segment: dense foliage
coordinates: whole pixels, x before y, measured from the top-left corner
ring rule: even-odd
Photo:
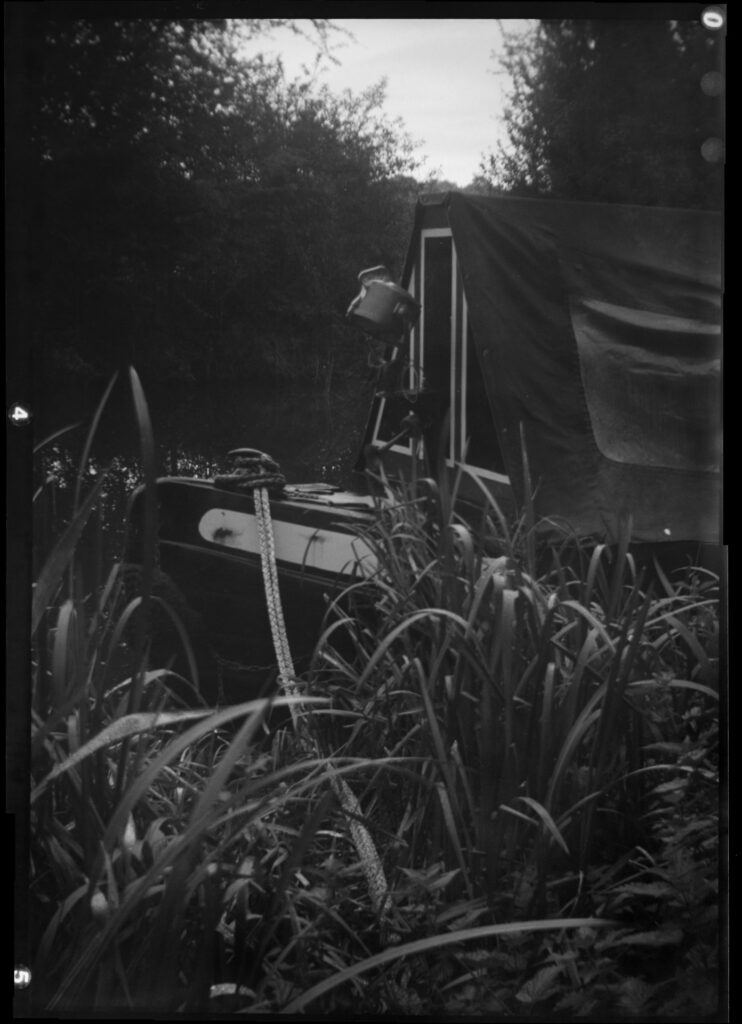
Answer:
[[[182,705],[189,680],[150,660],[145,607],[156,600],[146,565],[139,597],[128,595],[121,564],[101,565],[97,584],[81,572],[83,547],[96,539],[95,511],[107,481],[86,482],[84,458],[80,463],[74,514],[38,573],[34,596],[28,941],[34,978],[29,1007],[44,1013],[270,1011],[341,1013],[626,1016],[708,1016],[723,1007],[719,873],[720,682],[719,580],[697,565],[669,577],[658,564],[644,577],[627,547],[553,545],[540,553],[530,508],[513,524],[489,501],[475,527],[442,479],[399,488],[364,535],[379,561],[330,608],[312,670],[300,679],[301,729],[271,716],[268,700],[218,708]],[[335,782],[343,775],[382,867],[387,901],[376,907],[351,817],[337,804]],[[153,447],[146,404],[138,378],[132,375],[145,472]],[[197,676],[188,634],[178,638],[191,681]],[[36,501],[53,499],[54,479],[45,479]]]
[[[698,22],[606,18],[601,20],[544,20],[527,36],[505,33],[502,66],[511,76],[512,85],[505,117],[509,143],[487,158],[483,172],[492,185],[522,195],[551,195],[559,198],[699,208],[720,208],[723,179],[723,154],[718,148],[701,149],[708,139],[723,139],[722,35],[705,30]]]
[[[279,62],[246,55],[245,42],[271,29],[273,21],[57,19],[32,9],[22,21],[20,95],[25,111],[19,148],[28,268],[23,282],[37,375],[48,379],[61,369],[88,377],[106,375],[122,363],[135,360],[146,379],[209,379],[267,375],[284,383],[300,376],[329,389],[335,369],[354,367],[342,318],[361,267],[384,262],[399,274],[409,229],[414,160],[402,127],[385,117],[383,83],[360,95],[333,96],[310,77],[288,81]],[[315,22],[318,54],[327,53],[332,26]]]

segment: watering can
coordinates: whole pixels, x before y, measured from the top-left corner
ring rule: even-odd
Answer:
[[[420,307],[408,292],[394,283],[388,269],[383,266],[377,266],[363,271],[357,276],[361,286],[361,291],[351,304],[346,314],[346,320],[376,338],[392,337],[397,338],[418,319]]]

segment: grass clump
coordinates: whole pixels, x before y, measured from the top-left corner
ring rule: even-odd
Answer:
[[[86,489],[85,465],[113,383],[104,395],[85,443],[73,501],[38,572],[33,601],[33,668],[31,739],[30,935],[34,953],[32,1007],[47,1012],[126,1010],[171,1011],[208,1009],[214,985],[221,984],[272,934],[288,912],[285,894],[297,882],[283,864],[298,838],[306,845],[306,812],[315,806],[327,808],[323,790],[326,765],[291,750],[290,737],[266,735],[265,721],[272,706],[288,703],[285,697],[219,709],[193,707],[198,674],[183,625],[177,631],[190,669],[188,678],[176,676],[169,664],[151,664],[146,605],[163,599],[154,596],[156,511],[153,495],[152,433],[141,385],[132,370],[131,384],[141,437],[145,479],[149,479],[145,556],[136,597],[130,597],[120,561],[90,583],[88,551],[98,546],[97,504],[105,493],[105,471]],[[36,496],[42,502],[54,481],[46,481]],[[313,830],[318,827],[323,815],[310,814]],[[177,623],[177,612],[163,609]]]
[[[719,580],[696,566],[670,578],[659,564],[639,571],[626,536],[616,546],[541,539],[530,511],[511,525],[489,496],[476,514],[431,479],[400,485],[363,539],[376,555],[377,571],[356,581],[332,605],[302,692],[312,747],[268,715],[277,698],[215,709],[194,702],[197,672],[187,630],[156,588],[156,513],[151,425],[138,377],[130,379],[149,495],[143,530],[151,555],[141,567],[138,595],[131,597],[119,562],[91,577],[82,571],[83,556],[96,542],[96,509],[106,487],[105,473],[91,483],[83,473],[94,430],[87,439],[71,514],[38,571],[34,605],[30,896],[35,1008],[46,1012],[274,1012],[533,1015],[542,1013],[651,1015],[712,1014],[719,1006]],[[358,796],[357,817],[374,839],[389,888],[386,914],[374,909],[356,846],[331,781],[341,776]],[[173,622],[183,675],[153,659],[146,624],[154,605]]]
[[[420,989],[440,996],[438,1007],[473,1012],[478,1001],[497,1012],[626,1010],[656,1013],[682,1004],[681,991],[707,1008],[718,985],[718,730],[719,666],[718,579],[701,568],[689,567],[670,581],[658,562],[639,571],[629,543],[630,523],[618,544],[578,542],[566,535],[543,542],[528,510],[510,526],[491,497],[477,519],[429,479],[407,486],[363,538],[377,556],[377,574],[353,587],[338,601],[315,663],[317,692],[328,693],[343,716],[330,718],[332,747],[341,754],[405,757],[414,771],[380,769],[363,795],[369,816],[388,837],[386,860],[397,906],[413,937],[440,929],[440,893],[445,892],[445,912],[468,908],[478,921],[546,921],[580,914],[611,921],[601,948],[611,952],[595,964],[593,931],[535,942],[530,933],[479,950],[485,968],[443,993],[437,982]],[[643,904],[659,874],[672,879],[659,902]],[[686,985],[688,955],[705,973],[706,983]],[[692,865],[690,890],[677,873],[686,860]]]

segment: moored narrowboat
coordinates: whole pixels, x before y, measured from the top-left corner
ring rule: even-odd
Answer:
[[[269,488],[271,527],[287,631],[298,671],[307,664],[329,599],[354,578],[374,570],[373,556],[359,535],[377,516],[378,501],[363,484],[381,456],[387,474],[455,474],[463,500],[481,505],[483,487],[506,509],[524,501],[527,478],[533,482],[535,514],[556,529],[562,524],[578,535],[614,539],[629,516],[636,544],[678,545],[689,552],[721,545],[721,394],[722,252],[720,216],[705,212],[448,193],[419,202],[405,268],[399,285],[382,266],[359,274],[361,289],[347,317],[384,355],[358,463],[358,491],[345,491],[327,484],[275,483]],[[164,478],[158,481],[158,566],[192,614],[218,668],[205,690],[225,699],[245,698],[275,675],[276,656],[268,618],[253,478],[241,476],[236,473],[211,480]],[[143,500],[140,494],[131,506],[134,521]]]
[[[524,500],[524,446],[534,487],[536,515],[563,521],[579,534],[616,536],[621,521],[631,515],[634,540],[651,544],[693,541],[712,545],[721,543],[721,415],[722,227],[720,215],[702,211],[451,194],[418,203],[413,237],[402,282],[423,309],[403,348],[394,354],[400,372],[397,387],[376,394],[364,442],[387,443],[410,408],[418,414],[432,459],[452,473],[464,466],[463,486],[474,477],[502,500]],[[409,439],[391,446],[386,462],[408,467],[421,448]],[[440,451],[440,425],[448,414],[451,427]]]
[[[251,699],[276,677],[276,658],[267,605],[256,498],[252,488],[235,488],[224,477],[207,480],[184,478],[161,478],[156,483],[158,532],[155,592],[170,604],[183,621],[198,659],[200,689],[209,700],[229,701]],[[270,489],[271,523],[283,613],[297,672],[305,668],[319,633],[328,603],[346,585],[374,569],[374,557],[359,535],[374,519],[374,500],[368,495],[354,494],[320,484]],[[129,512],[133,528],[130,549],[134,559],[145,495],[141,488],[135,495]]]

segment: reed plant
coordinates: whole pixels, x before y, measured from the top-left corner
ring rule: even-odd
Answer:
[[[265,721],[272,706],[290,703],[285,697],[216,709],[198,706],[198,672],[190,641],[176,610],[156,591],[156,519],[154,447],[148,408],[139,379],[132,369],[130,380],[146,485],[142,566],[138,575],[138,592],[132,596],[120,556],[100,578],[90,575],[88,553],[100,545],[98,509],[108,481],[104,470],[91,485],[85,470],[115,379],[107,387],[84,441],[71,504],[61,523],[42,516],[48,528],[37,542],[53,537],[34,584],[32,618],[30,920],[33,950],[31,1008],[45,1012],[206,1011],[217,986],[238,974],[251,977],[256,949],[268,963],[272,936],[290,915],[286,892],[297,884],[298,854],[310,841],[328,813],[326,764],[294,750],[290,736],[267,735]],[[155,604],[171,623],[188,675],[177,676],[170,663],[152,664],[148,624]],[[34,500],[46,502],[55,481],[46,479]]]
[[[718,814],[719,580],[695,566],[671,580],[658,563],[643,577],[629,548],[630,523],[617,544],[584,544],[564,534],[545,543],[530,506],[512,523],[485,491],[475,513],[443,477],[400,482],[362,539],[376,556],[377,571],[357,578],[331,605],[301,697],[312,747],[268,715],[285,697],[214,709],[199,703],[197,664],[187,627],[157,585],[154,436],[141,383],[133,370],[129,375],[146,489],[138,590],[132,595],[122,561],[83,557],[100,548],[105,471],[91,480],[84,470],[114,382],[106,390],[83,445],[70,512],[38,568],[33,604],[33,646],[30,910],[35,943],[33,1008],[46,1013],[177,1012],[480,1013],[676,1011],[684,991],[699,1009],[709,1008],[718,960]],[[359,797],[358,816],[377,845],[390,889],[387,915],[382,921],[370,898],[359,857],[330,782],[340,775]],[[148,625],[156,612],[171,624],[172,657],[154,661]],[[37,492],[38,503],[51,498],[48,479]]]
[[[630,545],[630,520],[614,543],[581,541],[548,523],[537,523],[530,501],[518,520],[510,523],[488,492],[476,515],[458,499],[461,473],[449,492],[445,478],[399,481],[396,502],[380,504],[378,522],[362,535],[379,567],[371,577],[357,582],[333,604],[315,659],[314,692],[330,695],[343,717],[332,716],[328,739],[336,755],[405,757],[416,769],[404,775],[396,768],[379,768],[363,796],[370,816],[389,838],[386,862],[401,915],[413,923],[413,936],[431,928],[441,909],[434,890],[444,887],[449,907],[469,908],[481,920],[543,922],[569,914],[597,914],[616,906],[606,895],[606,885],[631,884],[638,850],[650,859],[665,857],[669,823],[656,795],[697,787],[713,800],[718,796],[718,763],[710,740],[694,761],[689,752],[694,721],[718,724],[719,678],[718,578],[699,567],[689,566],[671,582],[659,561],[640,572]],[[523,990],[523,1008],[572,992],[574,975],[545,962],[549,983]],[[629,925],[620,932],[623,951],[663,946],[667,933],[655,928],[651,936]],[[719,819],[715,808],[703,819],[707,844]],[[707,898],[713,889],[706,858]],[[428,892],[427,912],[418,896]]]

